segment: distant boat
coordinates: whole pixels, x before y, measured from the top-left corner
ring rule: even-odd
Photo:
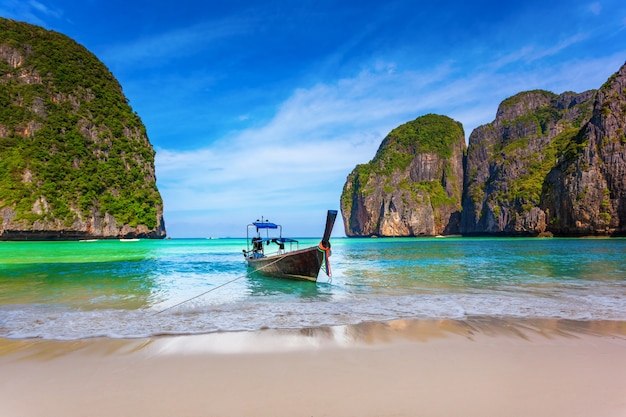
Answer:
[[[120,242],[137,242],[141,240],[137,238],[136,238],[122,238],[121,237]]]
[[[253,272],[268,276],[290,279],[316,282],[320,269],[324,264],[326,275],[331,276],[329,260],[331,246],[329,240],[337,214],[337,210],[328,210],[325,230],[319,245],[303,249],[298,249],[298,240],[282,237],[282,226],[262,219],[247,225],[247,249],[243,251],[249,268],[253,269]],[[266,254],[265,247],[273,243],[278,246],[277,252],[273,254]],[[251,229],[255,231],[250,238]],[[289,250],[286,249],[286,244],[289,244]]]

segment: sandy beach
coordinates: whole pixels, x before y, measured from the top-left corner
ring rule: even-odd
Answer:
[[[0,415],[6,417],[141,416],[162,417],[233,416],[315,417],[326,416],[443,416],[624,417],[626,411],[626,323],[607,321],[584,322],[559,320],[508,320],[488,318],[474,318],[466,320],[405,320],[328,328],[211,334],[192,336],[165,336],[147,339],[91,339],[75,341],[15,340],[0,339]]]

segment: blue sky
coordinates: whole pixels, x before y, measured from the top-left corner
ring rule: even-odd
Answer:
[[[322,232],[326,209],[337,209],[344,180],[356,164],[369,162],[389,130],[427,113],[445,114],[463,123],[467,140],[474,127],[493,121],[499,102],[519,92],[534,89],[546,89],[557,93],[598,88],[626,61],[626,3],[622,0],[578,1],[385,1],[194,1],[0,0],[0,16],[40,25],[72,37],[100,58],[119,80],[134,110],[141,116],[156,152],[157,183],[164,200],[166,226],[170,237],[245,236],[245,225],[261,216],[284,225],[285,236],[319,236]],[[339,218],[333,235],[343,236],[343,224]]]

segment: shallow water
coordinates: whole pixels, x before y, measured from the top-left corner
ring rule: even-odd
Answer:
[[[17,338],[76,339],[91,337],[139,337],[163,334],[188,334],[273,328],[302,328],[407,318],[442,318],[461,319],[472,316],[528,318],[559,318],[579,320],[626,320],[626,239],[527,239],[422,238],[418,239],[332,239],[332,281],[321,272],[318,283],[288,281],[249,275],[241,252],[245,247],[245,239],[182,239],[130,242],[108,241],[86,242],[0,242],[0,337]],[[318,240],[302,239],[300,247],[316,245]]]

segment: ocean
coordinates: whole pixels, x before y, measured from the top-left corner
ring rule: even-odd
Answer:
[[[122,338],[243,331],[265,329],[297,329],[399,319],[463,319],[473,317],[519,318],[626,321],[626,239],[616,238],[563,239],[513,238],[426,238],[332,239],[331,279],[321,272],[317,283],[292,281],[249,275],[242,252],[246,247],[245,239],[192,239],[73,242],[0,242],[0,337],[17,339],[36,338],[56,340],[72,340],[97,337]],[[300,239],[300,248],[317,245],[318,239]]]

